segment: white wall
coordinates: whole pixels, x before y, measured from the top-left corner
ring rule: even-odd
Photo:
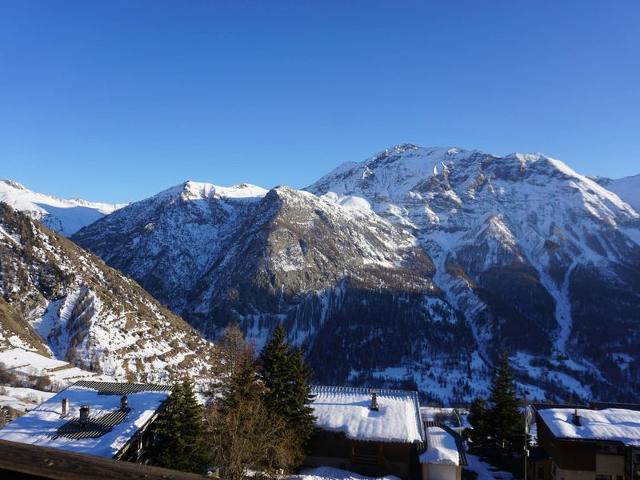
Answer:
[[[461,476],[461,470],[460,466],[435,464],[422,464],[422,480],[460,480]]]

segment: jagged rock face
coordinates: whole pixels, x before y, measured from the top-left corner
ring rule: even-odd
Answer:
[[[81,368],[101,372],[122,380],[168,382],[173,378],[189,373],[197,380],[211,380],[210,373],[215,365],[215,352],[212,345],[204,340],[187,324],[163,307],[133,281],[107,266],[99,259],[59,235],[0,202],[0,348],[11,346],[34,350],[68,361]]]
[[[615,195],[556,160],[540,155],[497,156],[457,149],[429,149],[404,144],[362,162],[343,165],[302,192],[281,186],[268,192],[253,186],[224,188],[190,182],[116,212],[78,232],[72,239],[127,273],[211,339],[230,321],[239,322],[259,349],[275,323],[284,323],[293,342],[306,348],[318,381],[416,386],[428,397],[451,401],[470,398],[486,389],[492,365],[502,351],[511,353],[520,384],[538,398],[606,396],[622,400],[637,394],[639,370],[637,320],[640,309],[638,274],[640,270],[640,215]]]

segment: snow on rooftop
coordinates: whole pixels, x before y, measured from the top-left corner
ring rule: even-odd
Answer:
[[[456,466],[460,465],[460,458],[456,442],[453,436],[442,428],[437,426],[430,426],[426,429],[427,443],[427,449],[420,456],[420,463],[454,465]]]
[[[319,386],[314,386],[311,391],[315,396],[312,406],[316,417],[316,424],[320,429],[342,432],[349,438],[359,440],[409,443],[416,442],[424,442],[424,434],[419,412],[419,404],[416,392],[396,390],[381,390],[362,388]],[[378,411],[369,409],[374,391],[377,393]]]
[[[169,395],[170,391],[144,391],[128,395],[128,405],[130,409],[124,420],[102,435],[95,438],[76,439],[64,436],[56,436],[57,430],[71,420],[79,418],[79,410],[82,405],[88,405],[90,409],[90,420],[120,410],[121,395],[101,394],[95,389],[74,385],[60,392],[26,414],[11,422],[0,430],[0,439],[17,442],[60,449],[110,458],[114,457],[128,442],[152,417]],[[61,415],[63,397],[69,400],[69,413],[64,418]]]
[[[578,414],[580,418],[580,426],[573,423],[574,408],[551,408],[549,409],[540,409],[538,412],[544,423],[548,426],[555,437],[560,438],[591,440],[617,441],[627,445],[640,445],[640,411],[626,409],[612,408],[600,410],[578,409]]]
[[[302,470],[302,471],[299,475],[291,476],[289,480],[367,480],[375,478],[378,480],[401,480],[397,477],[392,475],[387,475],[383,477],[367,477],[353,472],[326,466],[325,466],[315,468]]]

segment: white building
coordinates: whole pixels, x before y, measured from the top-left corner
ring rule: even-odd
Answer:
[[[420,456],[420,460],[422,471],[422,480],[461,480],[461,466],[465,463],[465,459],[454,433],[447,428],[434,422],[428,422],[426,428],[426,449]]]

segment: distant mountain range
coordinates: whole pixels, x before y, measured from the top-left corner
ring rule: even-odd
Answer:
[[[113,204],[90,202],[79,199],[73,199],[69,200],[30,191],[22,185],[13,180],[0,180],[0,202],[4,202],[17,210],[28,213],[31,217],[41,222],[48,227],[66,236],[70,236],[81,228],[124,206],[124,204]]]
[[[70,238],[141,284],[150,293],[211,340],[230,322],[238,322],[260,349],[273,325],[283,322],[293,342],[305,347],[319,382],[417,387],[432,400],[465,401],[486,390],[493,366],[502,351],[510,354],[520,386],[531,398],[564,399],[574,397],[630,400],[640,394],[640,214],[637,209],[640,176],[618,180],[585,178],[560,161],[538,154],[495,155],[455,148],[428,148],[399,144],[364,161],[342,165],[302,191],[282,186],[269,190],[246,184],[226,188],[204,183],[188,182],[117,210],[75,232]]]

